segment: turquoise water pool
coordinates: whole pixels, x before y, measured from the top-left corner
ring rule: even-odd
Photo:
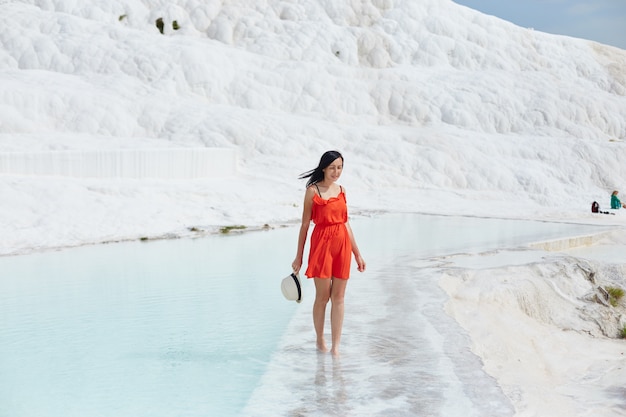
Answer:
[[[20,417],[73,416],[239,416],[253,392],[257,388],[298,305],[281,298],[280,281],[287,273],[295,251],[296,226],[265,231],[191,239],[99,245],[0,259],[0,416]],[[420,259],[452,253],[469,252],[521,245],[538,240],[597,231],[598,227],[505,220],[400,214],[354,219],[351,224],[371,270],[404,256]],[[278,408],[273,415],[285,415]]]

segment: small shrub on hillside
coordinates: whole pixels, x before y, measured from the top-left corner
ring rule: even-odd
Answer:
[[[164,23],[162,18],[160,16],[157,20],[156,18],[155,24],[161,34],[165,33],[164,32]]]
[[[617,306],[624,295],[624,291],[622,288],[616,287],[607,287],[606,290],[609,295],[609,302],[613,307]]]
[[[234,225],[232,226],[226,226],[221,228],[220,231],[222,234],[226,234],[233,230],[241,230],[246,228],[246,226],[240,225]]]

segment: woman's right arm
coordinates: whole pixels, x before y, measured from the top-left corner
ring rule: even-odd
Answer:
[[[292,264],[292,268],[294,272],[298,273],[302,265],[304,248],[312,215],[312,201],[314,192],[313,187],[308,187],[305,193],[302,218],[298,239],[297,254]]]

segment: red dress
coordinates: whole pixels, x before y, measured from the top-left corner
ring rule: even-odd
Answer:
[[[315,193],[313,199],[311,220],[316,224],[311,236],[308,265],[305,275],[309,278],[331,278],[348,279],[350,274],[351,257],[352,249],[350,237],[346,225],[348,219],[346,198],[342,188],[340,194],[336,197],[325,200]]]

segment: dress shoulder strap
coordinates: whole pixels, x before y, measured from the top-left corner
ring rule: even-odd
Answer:
[[[321,193],[317,184],[314,184],[317,190],[319,196],[321,197]]]

